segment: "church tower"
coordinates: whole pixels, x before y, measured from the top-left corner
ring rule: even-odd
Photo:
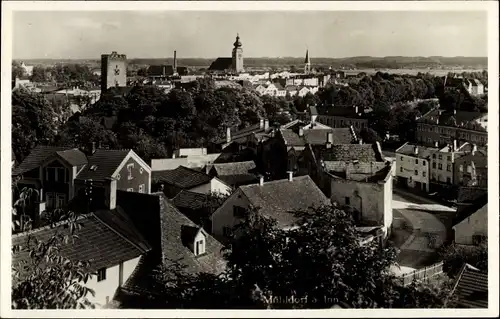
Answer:
[[[306,52],[306,55],[304,63],[305,64],[304,67],[304,73],[308,74],[309,73],[311,72],[311,64],[308,52],[308,49]]]
[[[239,34],[237,34],[236,40],[234,43],[234,47],[232,51],[232,70],[236,72],[237,73],[243,72],[244,68],[243,67],[243,53],[242,44],[240,41]]]

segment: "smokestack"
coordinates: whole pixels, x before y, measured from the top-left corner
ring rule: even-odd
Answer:
[[[288,179],[289,181],[293,181],[293,171],[288,171]]]
[[[259,180],[259,185],[262,186],[264,185],[264,176],[262,175],[260,175]]]
[[[173,66],[174,72],[175,73],[177,69],[177,65],[176,54],[176,50],[174,50]]]
[[[226,142],[229,143],[231,142],[231,128],[229,127],[227,127],[226,136]]]

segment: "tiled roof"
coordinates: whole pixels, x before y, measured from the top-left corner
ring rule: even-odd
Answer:
[[[40,166],[42,162],[51,156],[57,154],[67,161],[71,164],[76,166],[84,162],[85,154],[77,149],[68,149],[68,147],[50,146],[45,146],[39,145],[34,148],[30,153],[14,171],[13,175],[21,174],[27,172]]]
[[[197,256],[186,246],[182,239],[182,229],[186,227],[194,227],[199,228],[196,224],[180,212],[170,201],[163,197],[161,213],[162,248],[163,262],[167,266],[173,262],[179,262],[185,267],[185,271],[189,273],[195,273],[202,272],[218,274],[225,268],[225,260],[223,259],[221,250],[223,245],[209,234],[205,232],[206,242],[206,254]]]
[[[384,162],[384,157],[382,153],[380,153],[376,144],[340,144],[336,145],[334,144],[329,148],[316,146],[312,148],[316,150],[315,154],[319,154],[319,158],[325,161],[352,161],[357,160],[361,162]]]
[[[418,153],[416,156],[414,152],[416,146],[411,144],[407,143],[396,150],[396,154],[402,154],[407,156],[411,156],[421,158],[429,158],[432,154],[433,153],[439,151],[439,148],[434,148],[421,146],[417,146],[418,148]]]
[[[232,58],[230,57],[220,57],[213,61],[209,68],[209,70],[224,71],[232,68]]]
[[[101,181],[111,177],[118,167],[123,161],[130,151],[129,149],[119,150],[97,149],[94,154],[88,157],[88,163],[86,167],[77,175],[77,179],[82,180],[90,179],[98,181]]]
[[[440,116],[439,120],[441,124],[453,126],[467,125],[485,115],[486,113],[477,112],[473,112],[463,111],[457,110],[455,113],[451,112],[443,112]]]
[[[461,209],[457,211],[456,216],[453,223],[455,225],[461,222],[479,210],[485,207],[488,203],[488,196],[487,192],[486,192],[471,203],[471,205],[466,206]]]
[[[487,194],[487,188],[473,187],[467,187],[461,186],[463,187],[459,187],[458,192],[457,203],[469,203],[473,202],[477,199],[486,194]]]
[[[328,133],[332,133],[332,144],[350,144],[354,141],[354,137],[351,132],[350,128],[334,128],[330,129],[311,129],[303,130],[303,134],[302,138],[296,130],[288,129],[281,129],[281,134],[286,142],[286,146],[305,146],[306,144],[317,145],[325,145],[327,141]]]
[[[488,274],[477,269],[468,264],[465,264],[457,279],[456,285],[451,294],[457,297],[459,306],[467,308],[488,308]]]
[[[116,215],[116,211],[108,211],[84,215],[77,221],[83,225],[75,234],[79,237],[71,240],[66,244],[62,244],[59,251],[62,256],[74,261],[90,261],[90,271],[95,271],[102,268],[107,268],[117,265],[121,262],[136,258],[150,250],[149,244],[139,237],[138,237],[133,225],[125,218]],[[52,229],[50,226],[43,227],[30,232],[12,236],[12,244],[26,247],[28,235],[35,237],[40,241],[45,242],[48,240],[57,232],[64,234],[68,232],[68,226],[67,221],[60,223]],[[28,252],[21,251],[13,255],[13,263],[29,259]]]
[[[216,173],[218,177],[222,176],[231,175],[242,175],[249,174],[251,170],[255,170],[256,166],[255,161],[245,161],[241,162],[221,163],[211,164],[212,168]]]
[[[213,178],[203,172],[197,171],[183,166],[179,166],[178,168],[172,170],[158,171],[152,173],[152,179],[172,185],[183,189],[187,189],[195,187],[202,184],[208,183]]]
[[[179,209],[185,208],[195,210],[203,208],[207,202],[208,195],[199,193],[183,190],[177,194],[172,200],[173,204]]]
[[[294,177],[292,182],[287,179],[267,182],[261,186],[257,184],[242,186],[239,188],[245,195],[253,206],[259,208],[259,212],[266,216],[276,219],[281,227],[286,227],[290,226],[296,221],[296,217],[289,212],[301,211],[306,210],[312,206],[319,206],[331,203],[328,199],[316,185],[310,177],[306,176]]]
[[[259,179],[258,175],[252,174],[236,174],[232,175],[226,175],[218,177],[221,180],[228,185],[235,187],[238,186],[245,185],[257,182]]]

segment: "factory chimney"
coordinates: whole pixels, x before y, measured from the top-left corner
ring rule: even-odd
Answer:
[[[176,51],[174,50],[173,64],[173,68],[174,74],[177,70],[177,64],[176,55]]]

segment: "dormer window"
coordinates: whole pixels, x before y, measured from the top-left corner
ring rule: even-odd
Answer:
[[[200,256],[206,253],[206,234],[202,228],[198,226],[189,226],[185,225],[181,227],[181,237],[183,244],[191,250],[195,256]]]
[[[205,253],[205,239],[203,235],[203,238],[199,239],[195,242],[195,252],[194,252],[196,256],[197,256],[201,255]]]
[[[128,180],[132,180],[133,179],[132,172],[132,171],[134,167],[134,163],[129,163],[131,164],[127,164],[128,178]]]

